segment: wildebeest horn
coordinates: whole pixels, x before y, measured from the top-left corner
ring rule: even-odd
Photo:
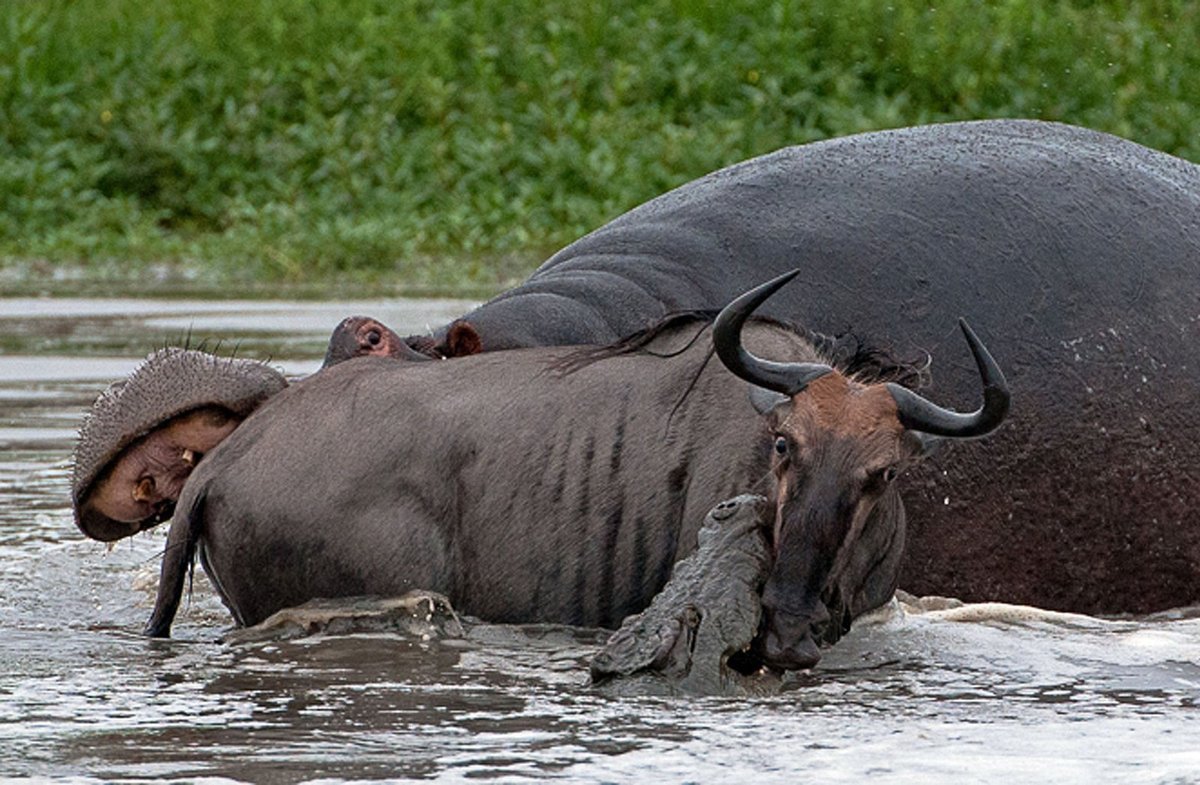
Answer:
[[[717,355],[728,369],[739,377],[758,386],[790,396],[798,393],[814,380],[832,371],[829,365],[814,363],[780,363],[764,360],[754,356],[742,346],[741,333],[744,322],[758,306],[799,273],[797,269],[773,279],[741,295],[724,308],[716,318],[713,328],[713,340]]]
[[[973,355],[983,383],[984,403],[975,412],[964,414],[939,407],[908,389],[890,382],[886,385],[897,405],[900,421],[906,428],[935,436],[955,438],[968,438],[982,436],[997,428],[1005,418],[1010,406],[1010,392],[1003,373],[986,348],[964,319],[960,318],[959,323]]]

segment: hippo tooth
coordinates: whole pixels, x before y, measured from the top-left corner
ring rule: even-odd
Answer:
[[[149,478],[144,478],[134,486],[131,494],[133,499],[138,502],[148,501],[151,497],[151,490],[154,486],[153,480]]]

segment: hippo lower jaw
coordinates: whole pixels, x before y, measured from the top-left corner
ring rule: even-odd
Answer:
[[[121,451],[99,475],[95,481],[81,489],[76,500],[76,516],[81,530],[94,540],[111,541],[146,530],[171,518],[185,483],[206,452],[214,448],[241,424],[242,418],[220,407],[205,406],[160,423],[150,432]]]

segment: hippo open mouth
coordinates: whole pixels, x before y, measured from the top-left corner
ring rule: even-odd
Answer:
[[[170,519],[185,482],[204,454],[221,442],[255,409],[289,384],[283,375],[260,361],[219,357],[202,351],[172,347],[153,352],[126,380],[116,383],[98,397],[83,423],[74,455],[72,493],[78,528],[90,538],[110,542],[135,534]],[[331,336],[322,369],[364,355],[407,360],[430,360],[410,347],[393,331],[372,317],[356,316],[343,319]],[[455,324],[450,332],[460,353],[479,351],[478,337],[468,325]]]
[[[130,536],[171,518],[184,483],[199,459],[233,431],[247,415],[288,384],[281,373],[258,361],[217,357],[197,350],[169,348],[154,352],[124,381],[113,385],[97,399],[83,423],[74,455],[72,490],[77,525],[86,536],[105,542]]]

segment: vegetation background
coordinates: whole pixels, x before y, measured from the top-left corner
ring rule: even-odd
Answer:
[[[0,4],[0,283],[10,289],[49,278],[66,287],[109,284],[130,294],[183,279],[242,294],[294,285],[394,291],[491,292],[526,275],[552,251],[642,201],[714,169],[776,148],[856,132],[929,122],[996,117],[1031,117],[1066,121],[1114,133],[1193,160],[1200,160],[1200,3],[1184,0],[1010,0],[769,2],[760,0],[610,2],[567,0],[3,0]]]

